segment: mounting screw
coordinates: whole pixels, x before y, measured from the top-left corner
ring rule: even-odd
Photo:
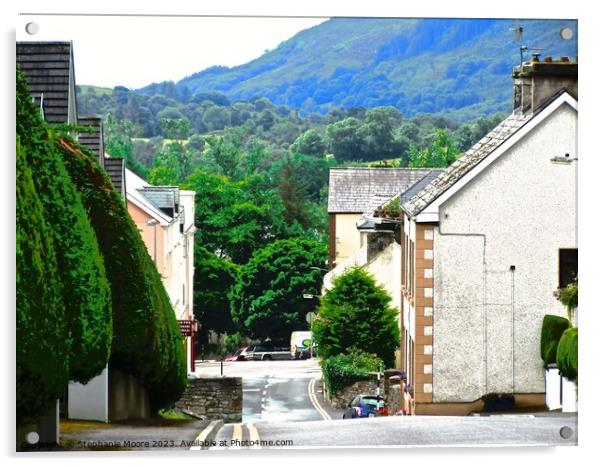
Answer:
[[[515,271],[516,267],[515,265],[511,265],[510,267],[510,271],[513,272]]]

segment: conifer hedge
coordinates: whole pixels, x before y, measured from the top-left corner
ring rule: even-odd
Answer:
[[[53,240],[58,269],[63,287],[63,299],[71,337],[70,379],[84,384],[101,372],[108,362],[112,333],[112,319],[110,289],[94,231],[91,226],[79,195],[66,170],[57,145],[56,136],[49,131],[38,110],[30,98],[25,79],[19,74],[17,80],[18,105],[17,110],[17,132],[24,151],[27,163],[30,168],[36,192],[42,203],[44,217]]]
[[[58,270],[49,227],[45,224],[42,203],[36,193],[30,169],[27,164],[24,152],[17,135],[16,166],[16,414],[18,427],[33,422],[48,411],[60,396],[69,379],[69,364],[70,337],[62,296],[63,290]]]
[[[568,378],[570,380],[576,380],[578,377],[578,328],[571,327],[565,330],[558,344],[556,359],[558,368],[561,375]]]
[[[556,356],[558,343],[563,333],[570,325],[568,320],[560,316],[552,315],[545,315],[543,320],[540,343],[540,353],[545,365],[556,363]]]
[[[186,387],[187,379],[185,355],[178,324],[160,276],[124,203],[113,187],[105,171],[101,168],[93,154],[66,137],[62,137],[58,141],[68,172],[81,195],[92,225],[96,232],[112,291],[113,319],[113,337],[111,366],[137,377],[149,390],[153,409],[169,406],[179,398]]]

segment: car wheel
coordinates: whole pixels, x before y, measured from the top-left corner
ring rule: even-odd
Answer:
[[[272,357],[269,355],[264,355],[263,359],[264,361],[268,361],[272,360]]]

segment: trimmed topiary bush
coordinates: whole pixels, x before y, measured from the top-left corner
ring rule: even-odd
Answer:
[[[556,356],[558,343],[563,333],[570,325],[568,319],[554,315],[545,315],[543,320],[542,327],[540,345],[540,354],[545,366],[546,365],[556,363]]]
[[[42,203],[44,217],[53,241],[60,279],[63,285],[63,299],[72,342],[69,368],[71,380],[86,383],[101,372],[108,362],[112,333],[110,289],[94,231],[91,227],[79,195],[66,170],[54,136],[40,116],[39,110],[31,100],[24,77],[18,72],[17,79],[17,133],[30,169],[36,192]]]
[[[377,284],[372,276],[362,268],[356,267],[334,279],[332,288],[322,297],[317,316],[312,325],[314,339],[318,345],[321,357],[325,358],[348,353],[352,347],[370,353],[375,354],[383,360],[386,368],[394,366],[394,353],[400,342],[400,337],[396,310],[390,306],[391,298],[385,289]]]
[[[45,223],[42,204],[36,193],[31,173],[17,135],[16,166],[16,415],[17,427],[33,422],[46,413],[60,396],[69,379],[68,365],[70,349],[70,338],[62,296],[63,291],[49,228]]]
[[[368,380],[374,376],[370,373],[377,372],[383,363],[383,361],[375,355],[352,349],[350,354],[341,354],[322,360],[321,364],[325,385],[330,395],[334,395],[348,386],[358,381],[364,380]]]
[[[568,378],[570,380],[576,380],[578,376],[578,328],[570,328],[565,330],[558,344],[556,359],[558,368],[561,375]]]
[[[111,366],[134,376],[149,389],[153,409],[168,407],[180,397],[187,384],[186,363],[183,344],[175,314],[155,265],[122,199],[114,189],[108,176],[98,163],[92,153],[63,136],[58,142],[68,171],[81,195],[92,225],[96,232],[112,291],[113,323],[114,327],[111,361]]]

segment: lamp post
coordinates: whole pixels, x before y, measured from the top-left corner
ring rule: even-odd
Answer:
[[[156,266],[157,262],[157,235],[156,230],[158,222],[158,221],[154,219],[151,219],[147,220],[147,225],[152,226],[153,226],[153,259],[155,263]]]

